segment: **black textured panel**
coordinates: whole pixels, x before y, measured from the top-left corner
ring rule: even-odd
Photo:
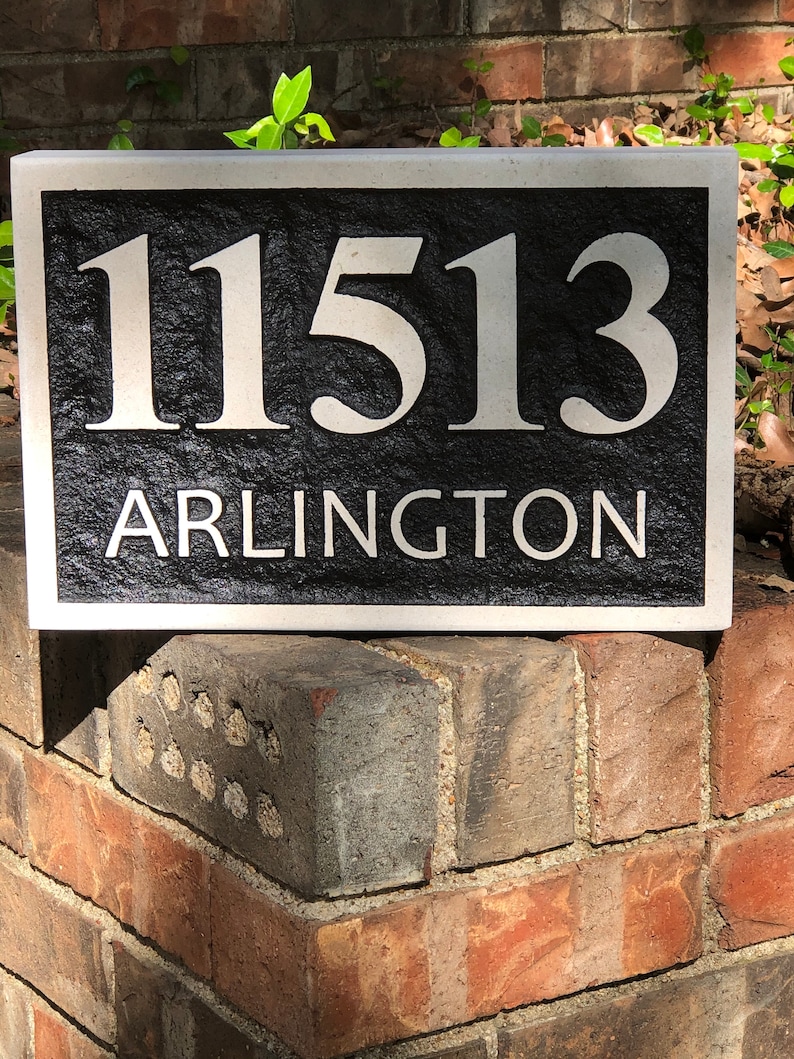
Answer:
[[[704,189],[611,189],[551,191],[435,190],[368,191],[260,190],[49,192],[43,194],[56,495],[59,594],[62,601],[699,606],[704,595],[708,194]],[[423,340],[428,368],[423,393],[402,421],[375,433],[349,437],[318,427],[308,411],[315,397],[333,395],[368,416],[387,416],[400,401],[399,375],[380,352],[358,343],[307,334],[339,236],[419,236],[424,241],[412,276],[343,277],[337,290],[387,304],[409,321]],[[595,240],[615,232],[636,232],[657,242],[670,264],[670,284],[653,313],[675,338],[680,360],[677,384],[665,408],[651,422],[621,435],[587,437],[565,427],[558,412],[565,397],[582,396],[618,420],[637,415],[646,397],[642,372],[630,352],[595,331],[620,317],[629,301],[630,281],[614,263],[591,264],[570,284],[566,277],[580,253]],[[219,277],[211,268],[190,273],[189,265],[256,232],[261,235],[266,404],[269,417],[290,430],[199,431],[194,424],[218,418],[222,404]],[[78,265],[144,233],[149,234],[154,392],[158,417],[183,425],[173,432],[85,430],[111,414],[108,279],[98,268],[79,272]],[[526,421],[545,425],[544,431],[449,431],[448,425],[468,422],[476,409],[476,294],[474,274],[468,268],[445,269],[445,264],[512,232],[517,242],[519,408]],[[522,554],[512,535],[515,503],[535,489],[555,489],[571,499],[580,521],[576,541],[561,558],[545,562]],[[193,533],[191,556],[177,557],[177,489],[210,489],[223,498],[224,511],[217,523],[231,554],[220,558],[207,533]],[[603,558],[591,558],[592,491],[602,489],[632,529],[637,491],[647,491],[647,557],[639,559],[605,518]],[[369,557],[337,518],[335,556],[323,557],[323,489],[333,489],[362,527],[366,525],[366,490],[377,491],[378,557]],[[171,553],[158,558],[149,538],[124,538],[117,559],[103,556],[129,489],[143,489]],[[447,526],[447,557],[419,560],[401,553],[390,534],[390,513],[401,496],[418,489],[440,489],[442,500],[418,500],[403,520],[406,538],[417,548],[433,548],[436,525]],[[554,500],[538,500],[526,512],[526,539],[541,551],[555,549],[565,532],[561,509]],[[241,490],[255,491],[255,545],[287,549],[281,560],[242,557]],[[474,556],[474,501],[452,498],[453,490],[504,489],[509,497],[487,501],[486,557]],[[306,493],[306,558],[293,554],[293,495],[296,489]],[[194,518],[207,513],[196,501]]]

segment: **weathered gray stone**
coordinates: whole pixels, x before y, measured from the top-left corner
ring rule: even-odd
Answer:
[[[421,880],[435,830],[437,688],[414,672],[351,641],[309,637],[196,635],[174,637],[109,696],[114,779],[125,789],[156,808],[176,814],[281,881],[305,893],[320,894],[374,890]]]
[[[28,990],[13,978],[0,970],[0,1043],[3,1059],[34,1059],[33,1018],[31,1003],[32,992]]]
[[[568,647],[536,639],[481,637],[431,637],[385,642],[385,646],[436,669],[451,682],[458,767],[455,787],[458,862],[462,867],[500,861],[566,844],[574,838],[573,774],[575,749],[574,656]]]

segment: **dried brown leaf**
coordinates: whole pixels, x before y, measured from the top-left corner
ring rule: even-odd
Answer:
[[[761,587],[780,590],[789,593],[794,592],[794,581],[782,577],[776,574],[772,574],[764,580],[759,583]]]
[[[789,466],[794,465],[794,443],[784,423],[772,412],[762,412],[758,420],[758,431],[765,444],[765,448],[757,452],[759,458],[773,463],[777,466]]]
[[[487,132],[486,137],[492,147],[508,147],[512,146],[512,137],[509,128],[499,128],[495,127]]]
[[[599,125],[595,133],[598,146],[607,147],[614,147],[614,127],[612,118],[607,117]]]

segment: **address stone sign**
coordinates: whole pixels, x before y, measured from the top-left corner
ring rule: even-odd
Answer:
[[[708,629],[730,622],[735,157],[730,150],[543,150],[233,153],[33,153],[13,160],[26,517],[31,624],[46,628],[202,628],[422,630]]]

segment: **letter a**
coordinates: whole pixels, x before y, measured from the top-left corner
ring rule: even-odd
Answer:
[[[139,489],[129,490],[105,553],[105,558],[117,558],[122,537],[150,537],[158,556],[166,558],[169,554],[168,549],[143,491]],[[136,507],[144,523],[144,527],[130,527],[126,525]]]

